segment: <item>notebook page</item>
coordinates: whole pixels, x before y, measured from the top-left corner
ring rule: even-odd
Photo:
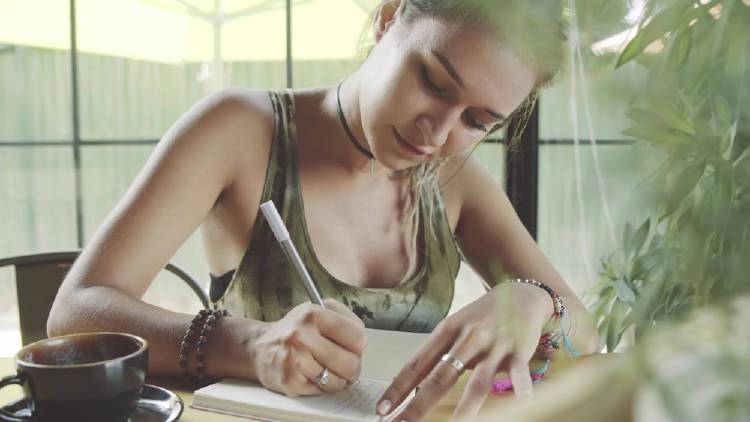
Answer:
[[[359,383],[337,393],[318,396],[289,398],[281,394],[270,391],[255,382],[228,379],[196,391],[193,397],[193,406],[209,410],[216,410],[239,415],[250,415],[271,420],[296,421],[375,421],[380,420],[375,413],[376,400],[381,396],[392,380],[425,340],[428,335],[411,333],[367,329],[368,343],[362,359],[362,369]]]
[[[368,340],[367,346],[362,358],[362,368],[360,376],[364,378],[384,380],[390,382],[399,372],[425,341],[428,334],[366,329]]]
[[[193,399],[193,407],[219,410],[240,415],[251,415],[273,420],[296,421],[376,421],[380,419],[375,412],[376,402],[389,384],[381,380],[361,379],[359,383],[339,392],[327,395],[299,397],[292,398],[266,389],[254,382],[235,380],[226,380],[203,388],[195,392]]]

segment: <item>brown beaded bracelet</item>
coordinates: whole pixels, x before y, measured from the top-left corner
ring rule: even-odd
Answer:
[[[196,357],[197,361],[196,368],[196,376],[199,381],[205,380],[205,367],[206,347],[209,335],[214,327],[214,323],[221,317],[226,315],[226,312],[221,310],[211,310],[205,320],[196,344]]]
[[[190,345],[194,337],[194,335],[198,333],[198,329],[203,323],[204,318],[207,318],[212,311],[208,309],[201,309],[198,313],[192,320],[181,341],[178,362],[183,374],[187,379],[191,379],[191,376],[188,367]]]

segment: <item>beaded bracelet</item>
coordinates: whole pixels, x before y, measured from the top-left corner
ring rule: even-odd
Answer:
[[[227,311],[215,309],[201,309],[191,322],[182,339],[180,346],[180,353],[178,359],[179,366],[182,368],[183,376],[189,381],[201,381],[205,379],[205,368],[206,348],[209,334],[213,330],[216,320],[222,316],[228,315]],[[196,352],[196,374],[194,377],[189,370],[189,357],[191,344],[197,333]]]
[[[578,353],[569,338],[571,335],[572,325],[571,318],[565,307],[561,298],[554,290],[545,284],[533,279],[515,278],[505,280],[509,282],[531,284],[544,290],[549,294],[552,299],[554,308],[553,317],[540,338],[537,348],[537,353],[547,359],[550,359],[555,352],[561,348],[561,342],[571,357],[577,357]]]
[[[212,311],[208,309],[201,309],[198,313],[192,320],[181,341],[180,346],[180,350],[178,359],[178,363],[182,371],[184,377],[190,380],[191,378],[188,367],[189,353],[190,345],[196,333],[198,332],[198,327],[203,324],[203,319],[207,317]]]
[[[505,281],[509,282],[530,284],[545,290],[549,294],[553,301],[554,309],[554,316],[557,318],[561,318],[565,312],[565,308],[561,298],[555,291],[545,284],[538,281],[534,279],[530,279],[513,278]]]
[[[214,329],[213,324],[222,316],[227,314],[221,310],[212,310],[206,318],[198,339],[196,346],[196,358],[197,362],[196,367],[196,376],[199,381],[205,380],[205,364],[206,352],[205,348],[207,344],[209,334]]]

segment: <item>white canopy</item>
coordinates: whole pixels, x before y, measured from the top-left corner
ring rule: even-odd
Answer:
[[[285,0],[76,0],[78,51],[168,63],[224,61],[283,60],[286,56]],[[295,59],[325,60],[350,58],[355,54],[358,37],[365,27],[370,10],[377,4],[377,0],[294,0],[292,19],[293,42],[292,49]],[[70,49],[69,0],[0,0],[0,43],[15,44],[65,50]]]

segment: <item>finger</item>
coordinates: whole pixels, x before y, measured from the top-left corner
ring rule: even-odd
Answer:
[[[450,348],[450,343],[454,340],[455,332],[445,324],[441,324],[428,338],[414,355],[400,371],[378,401],[377,410],[380,415],[388,414],[400,404],[430,372],[445,352]]]
[[[303,373],[299,372],[293,379],[286,384],[281,392],[290,397],[307,396],[311,396],[324,394],[325,392],[318,387],[315,383],[310,381]]]
[[[346,349],[361,357],[367,342],[367,335],[364,326],[360,323],[336,311],[331,309],[322,309],[315,311],[318,315],[314,318],[310,318],[309,322],[314,322],[322,335]]]
[[[531,377],[527,360],[517,355],[514,355],[510,357],[508,373],[512,383],[515,396],[518,398],[532,397],[533,393],[533,383]]]
[[[364,322],[347,306],[333,299],[325,299],[324,302],[326,307],[349,318],[353,320],[364,327]]]
[[[262,383],[265,387],[277,392],[284,394],[290,397],[296,397],[302,395],[318,395],[324,393],[317,386],[311,383],[304,373],[303,368],[308,367],[311,359],[308,353],[292,349],[286,355],[283,359],[283,370],[279,372],[270,381],[265,379]],[[307,355],[307,363],[305,357]],[[313,369],[308,370],[313,372]]]
[[[457,421],[468,420],[473,420],[476,416],[489,393],[491,389],[492,383],[497,373],[498,368],[503,360],[507,356],[508,346],[504,343],[495,347],[474,369],[468,381],[454,413],[453,420]]]
[[[339,391],[347,387],[349,384],[348,380],[338,375],[329,368],[328,373],[328,383],[323,384],[316,382],[318,378],[322,374],[326,367],[315,359],[315,358],[309,355],[303,364],[303,372],[306,378],[308,384],[314,387],[318,395],[322,392],[329,393]]]
[[[456,382],[462,373],[451,364],[440,360],[420,385],[420,391],[395,420],[420,421],[440,400],[451,388]],[[488,349],[492,343],[493,338],[487,330],[479,328],[466,330],[450,350],[450,355],[465,364]]]
[[[300,346],[308,350],[312,358],[330,371],[352,383],[359,379],[359,375],[361,370],[361,357],[358,355],[344,348],[317,332],[312,330],[305,330],[300,333],[299,338]]]

